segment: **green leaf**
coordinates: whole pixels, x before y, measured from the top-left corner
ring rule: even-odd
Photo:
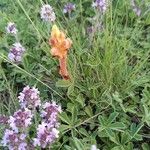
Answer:
[[[71,120],[67,115],[65,112],[62,112],[59,116],[59,117],[61,120],[69,125],[71,125]]]
[[[119,97],[119,93],[117,92],[116,91],[113,95],[114,100],[115,100],[120,103],[122,103],[122,99]]]
[[[111,129],[107,129],[106,132],[111,141],[112,141],[116,144],[119,145],[120,144],[119,137],[118,138],[117,134],[114,133]]]
[[[107,124],[107,122],[106,118],[102,117],[104,116],[99,116],[98,118],[100,125],[101,128],[102,126],[106,128]]]
[[[142,136],[139,134],[138,133],[143,126],[143,124],[136,125],[135,123],[132,123],[130,129],[130,136],[133,138],[131,139],[142,140]]]
[[[132,144],[134,143],[129,142],[131,143],[128,143],[125,149],[126,150],[133,150],[134,145]]]
[[[77,120],[78,111],[75,105],[74,107],[73,105],[72,109],[71,114],[72,112],[72,124],[76,124],[75,123]]]
[[[121,146],[116,146],[111,149],[112,150],[122,150]]]
[[[112,113],[111,114],[108,119],[107,122],[109,124],[111,124],[116,118],[119,114],[120,113],[114,112]]]
[[[147,104],[143,104],[144,112],[143,119],[142,117],[143,122],[146,122],[149,127],[150,125],[150,113],[149,106]]]
[[[80,128],[79,131],[81,134],[87,137],[89,137],[89,135],[87,131],[83,128]]]
[[[146,144],[148,143],[143,143],[142,145],[142,149],[145,150],[150,150],[150,145]]]
[[[75,137],[73,137],[73,142],[77,150],[84,150],[84,146],[81,142],[80,140]]]
[[[94,116],[93,115],[92,109],[91,106],[87,106],[86,108],[85,106],[85,111],[88,115],[90,117]]]
[[[72,85],[68,87],[67,95],[69,98],[70,94],[71,96],[74,91],[74,85],[72,83]]]
[[[85,101],[82,95],[83,94],[79,94],[75,100],[76,101],[83,107],[85,106]]]
[[[121,134],[121,144],[123,145],[129,142],[131,138],[129,133],[127,132],[125,132]]]
[[[68,125],[61,124],[59,128],[60,132],[62,132],[70,128]]]
[[[112,123],[111,126],[108,127],[111,128],[113,130],[118,130],[118,131],[122,129],[125,129],[126,127],[124,123],[118,122],[114,122],[116,123]]]
[[[66,145],[64,146],[65,150],[72,150],[72,148],[70,146]]]
[[[56,82],[56,86],[59,87],[68,87],[72,85],[70,84],[72,84],[70,80],[60,80]]]
[[[143,92],[142,96],[142,100],[141,100],[143,104],[150,105],[150,90],[148,90],[148,87],[145,87],[143,91],[141,92]]]

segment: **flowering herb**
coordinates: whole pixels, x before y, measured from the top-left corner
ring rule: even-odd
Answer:
[[[10,60],[11,61],[15,63],[20,63],[22,61],[22,57],[25,51],[25,48],[18,42],[16,43],[14,43],[12,48],[11,48],[9,53],[8,56],[8,57]]]
[[[61,111],[61,107],[54,102],[51,103],[47,102],[43,105],[43,111],[41,112],[42,122],[43,123],[39,124],[37,131],[37,136],[34,140],[34,146],[42,146],[40,147],[44,148],[55,141],[56,138],[58,138],[58,133],[60,132],[56,129],[59,127],[58,118],[58,113],[62,112]]]
[[[17,133],[20,131],[18,130],[22,130],[26,129],[29,125],[31,125],[32,116],[34,116],[30,113],[32,112],[26,108],[23,110],[19,110],[16,112],[15,112],[13,116],[10,116],[10,120],[9,118],[8,123],[9,123],[11,128]]]
[[[72,42],[70,39],[71,38],[66,38],[66,36],[64,32],[60,31],[56,25],[53,25],[51,35],[49,42],[49,44],[50,44],[52,48],[51,47],[51,52],[52,56],[57,57],[59,60],[60,68],[59,73],[63,78],[63,79],[67,80],[71,78],[70,77],[67,69],[67,55],[68,51],[71,46]]]
[[[93,2],[92,7],[99,9],[100,11],[104,13],[106,10],[107,9],[107,5],[106,0],[95,0],[97,1]]]
[[[50,128],[53,127],[57,127],[59,126],[58,119],[58,113],[61,113],[61,107],[54,102],[51,103],[47,102],[43,105],[43,111],[41,113],[41,117],[42,117],[44,122],[48,124],[46,125]]]
[[[34,88],[35,87],[31,88],[28,86],[24,87],[24,88],[22,92],[20,92],[19,96],[18,96],[21,107],[22,108],[27,108],[25,107],[32,109],[34,109],[41,105],[41,103],[39,95],[40,91],[39,93],[38,89]]]
[[[16,35],[18,31],[16,27],[15,23],[11,22],[9,22],[6,28],[6,32],[9,33],[13,34],[11,35]]]
[[[63,12],[66,13],[71,13],[75,8],[75,4],[71,3],[67,3],[64,7]]]
[[[10,150],[26,150],[27,148],[26,138],[26,134],[21,133],[17,133],[13,130],[6,129],[1,143],[2,143],[3,146],[7,146],[9,149]]]
[[[9,117],[1,116],[0,117],[0,123],[9,126],[9,128],[5,130],[5,132],[2,140],[1,143],[4,147],[8,147],[9,149],[10,150],[34,150],[36,146],[37,147],[45,148],[50,145],[59,137],[59,133],[58,129],[59,125],[58,119],[58,115],[61,111],[61,107],[54,102],[50,103],[51,102],[47,102],[42,105],[40,100],[39,93],[38,89],[34,88],[35,87],[30,88],[29,86],[26,86],[20,94],[18,98],[21,106],[21,109],[17,110],[14,114],[14,115]],[[38,127],[37,129],[37,133],[36,137],[30,137],[30,131],[33,131],[29,129],[33,126],[30,125],[35,125],[35,123]],[[38,105],[39,109],[39,113],[36,113],[36,109]],[[27,108],[32,108],[33,110],[32,111]],[[39,118],[37,122],[35,118]],[[26,140],[30,138],[30,141]],[[33,132],[36,133],[36,131]]]
[[[41,8],[41,13],[40,11],[41,19],[43,19],[45,21],[51,21],[51,22],[55,21],[56,17],[55,13],[54,13],[53,9],[50,5],[46,4],[47,5],[43,5]]]
[[[41,146],[39,147],[45,148],[54,142],[56,138],[60,137],[58,136],[59,132],[56,128],[49,128],[46,123],[42,122],[43,123],[39,125],[37,129],[37,136],[34,140],[34,146]]]

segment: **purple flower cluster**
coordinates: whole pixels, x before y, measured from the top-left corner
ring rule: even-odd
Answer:
[[[25,51],[25,49],[18,41],[17,37],[17,33],[18,31],[16,27],[15,23],[11,22],[9,22],[6,28],[6,32],[11,34],[14,35],[17,41],[16,43],[14,43],[8,54],[8,57],[11,62],[12,60],[12,62],[17,64],[21,62],[22,61],[22,57]]]
[[[63,12],[66,13],[71,13],[71,10],[72,12],[75,8],[75,4],[71,3],[67,3],[64,7]]]
[[[47,126],[50,128],[54,127],[58,127],[59,126],[57,118],[58,117],[58,113],[61,113],[61,107],[55,104],[57,103],[54,102],[50,103],[46,102],[43,106],[43,111],[41,112],[41,116],[43,119],[46,124],[47,122]]]
[[[9,150],[27,150],[26,135],[22,133],[17,133],[13,130],[10,130],[6,129],[6,130],[1,143],[4,145],[2,146],[8,146]]]
[[[136,5],[135,0],[131,0],[131,5],[133,9],[133,10],[137,16],[140,16],[141,14],[141,9]]]
[[[50,5],[46,4],[42,6],[41,9],[40,16],[41,14],[41,19],[43,19],[45,21],[51,21],[51,22],[55,21],[56,17],[55,13],[54,13],[53,9]]]
[[[59,125],[58,120],[58,115],[61,111],[61,107],[54,102],[51,103],[47,102],[42,105],[41,103],[38,89],[34,88],[35,87],[30,88],[29,86],[25,86],[23,90],[18,96],[21,108],[17,111],[11,116],[9,117],[1,116],[0,119],[2,119],[1,123],[8,125],[9,125],[9,129],[6,129],[1,143],[2,143],[3,146],[7,146],[10,150],[33,150],[38,146],[42,148],[45,148],[54,142],[59,136],[58,137],[59,132],[58,129]],[[29,139],[28,135],[28,131],[30,131],[30,125],[39,123],[40,122],[42,123],[38,124],[37,133],[36,138],[33,138],[30,143],[27,139]],[[40,119],[38,122],[33,121],[33,120],[36,114],[36,117]],[[38,109],[34,109],[38,107],[40,111],[35,111]]]
[[[23,131],[25,129],[30,125],[31,125],[32,116],[33,116],[31,112],[31,111],[26,108],[25,109],[19,110],[16,112],[15,112],[13,116],[10,116],[10,119],[8,121],[9,124],[12,129],[17,133],[19,132],[19,130]]]
[[[34,145],[37,146],[42,146],[40,147],[44,148],[55,141],[56,138],[58,138],[59,131],[56,129],[59,127],[58,118],[58,113],[61,113],[61,107],[55,104],[57,103],[54,102],[50,103],[46,102],[43,106],[43,110],[41,114],[42,120],[42,124],[39,125],[37,131],[37,138],[34,139]]]
[[[98,9],[102,12],[104,13],[106,11],[107,7],[107,5],[106,0],[95,0],[97,1],[93,2],[92,6]]]
[[[32,116],[31,111],[26,108],[27,109],[21,110],[19,110],[15,112],[13,116],[10,116],[8,120],[7,119],[7,124],[9,124],[10,128],[11,129],[6,129],[1,143],[2,143],[3,146],[8,146],[9,150],[26,150],[28,146],[26,140],[26,136],[25,132],[26,133],[29,126],[30,125],[31,125]]]
[[[21,91],[18,97],[21,107],[21,108],[25,108],[34,109],[41,105],[40,96],[39,98],[40,91],[39,93],[38,89],[34,88],[35,87],[31,88],[28,86],[27,86],[25,87],[24,88],[22,92]]]
[[[16,43],[14,43],[12,49],[11,47],[10,51],[8,55],[8,57],[12,62],[16,63],[20,63],[22,61],[22,57],[25,51],[25,48],[18,42]]]
[[[13,34],[11,35],[16,35],[18,31],[16,27],[15,23],[11,22],[9,22],[6,28],[6,32],[9,33]]]
[[[39,146],[43,148],[47,148],[46,147],[54,142],[56,138],[60,137],[58,136],[59,132],[56,128],[49,128],[46,123],[42,122],[43,123],[39,125],[37,129],[37,138],[34,139],[34,146]]]

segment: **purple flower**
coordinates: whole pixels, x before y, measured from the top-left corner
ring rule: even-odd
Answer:
[[[6,32],[9,33],[16,35],[18,31],[16,28],[16,27],[15,23],[11,22],[9,22],[6,28]]]
[[[37,136],[34,140],[34,146],[39,146],[43,148],[47,148],[46,147],[54,142],[56,138],[60,137],[58,136],[59,132],[56,128],[48,128],[46,123],[42,122],[43,123],[39,125],[37,129]]]
[[[96,7],[97,8],[102,12],[104,13],[106,10],[107,9],[107,5],[106,0],[95,0],[97,1],[93,2],[92,7]]]
[[[67,3],[64,7],[63,12],[66,13],[71,13],[71,10],[72,12],[75,8],[75,4],[71,3]]]
[[[25,150],[27,149],[26,136],[25,134],[19,133],[14,132],[16,131],[6,129],[1,143],[2,143],[3,146],[7,146],[9,149],[10,150]]]
[[[131,5],[133,9],[133,10],[136,14],[138,16],[142,15],[141,14],[141,9],[136,5],[135,0],[131,0]]]
[[[39,93],[38,89],[34,88],[35,87],[31,88],[28,86],[27,86],[25,87],[24,88],[22,92],[20,92],[19,96],[18,96],[21,107],[21,108],[25,108],[26,107],[31,109],[35,109],[37,107],[41,105],[41,103],[39,95],[40,91]]]
[[[43,119],[46,124],[47,122],[48,127],[50,128],[54,127],[58,127],[59,126],[58,119],[58,113],[61,113],[61,107],[54,102],[50,103],[46,102],[43,106],[43,110],[41,114],[41,116]]]
[[[41,13],[40,11],[41,17],[44,21],[51,21],[51,22],[55,21],[56,17],[52,7],[51,6],[47,4],[48,5],[43,5],[41,8]]]
[[[34,88],[35,87],[31,88],[27,85],[23,90],[18,97],[21,104],[21,109],[20,109],[13,114],[13,115],[8,118],[4,116],[0,116],[0,123],[2,123],[6,122],[8,126],[9,124],[9,129],[6,129],[1,143],[5,148],[5,146],[9,148],[9,150],[32,150],[37,149],[34,147],[40,146],[38,147],[45,148],[51,145],[59,136],[59,132],[57,128],[59,127],[58,119],[58,115],[61,111],[61,107],[54,102],[51,103],[47,102],[43,105],[42,104],[41,113],[41,120],[39,120],[39,116],[38,113],[35,115],[38,115],[38,120],[35,122],[41,121],[42,123],[38,125],[36,138],[33,138],[30,142],[29,139],[30,137],[24,133],[28,133],[28,129],[30,132],[30,130],[29,126],[33,123],[33,125],[35,125],[32,121],[33,116],[32,111],[28,109],[29,107],[34,109],[38,106],[41,106],[40,98],[39,97],[39,93],[38,89]]]
[[[23,110],[18,110],[17,113],[16,111],[12,117],[11,115],[8,121],[9,124],[10,122],[10,126],[17,134],[20,130],[24,130],[30,125],[31,125],[32,116],[31,111],[26,108]]]
[[[43,110],[41,114],[42,120],[43,118],[42,124],[39,125],[37,131],[37,136],[34,140],[34,146],[41,146],[42,148],[46,148],[46,147],[54,142],[56,138],[58,138],[59,131],[57,129],[59,125],[58,120],[58,113],[62,112],[61,111],[61,107],[54,102],[51,103],[47,102],[42,106]]]
[[[10,51],[8,55],[8,57],[12,62],[19,63],[20,63],[22,59],[22,57],[25,51],[25,48],[18,42],[19,43],[14,43],[12,49],[11,47]]]

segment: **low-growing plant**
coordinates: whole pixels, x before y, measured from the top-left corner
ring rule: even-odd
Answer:
[[[149,8],[150,4],[148,0],[143,1],[137,0],[83,0],[76,0],[72,1],[64,0],[60,1],[48,0],[27,1],[19,0],[14,1],[8,0],[1,0],[0,3],[0,100],[0,131],[1,149],[7,148],[12,150],[37,149],[70,150],[150,150],[150,144],[150,64],[149,60],[150,48],[150,17]],[[61,107],[56,104],[61,104]]]

